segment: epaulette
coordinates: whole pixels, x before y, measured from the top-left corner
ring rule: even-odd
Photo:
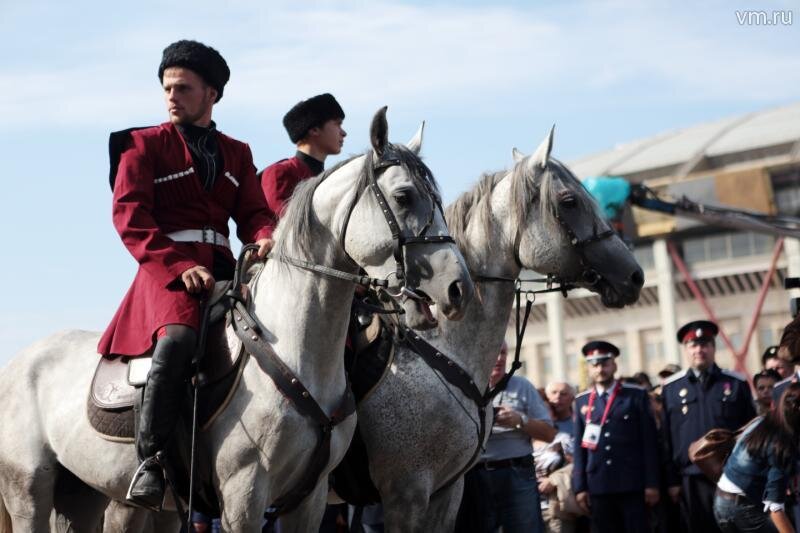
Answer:
[[[627,388],[638,390],[640,390],[646,392],[647,390],[646,388],[640,385],[632,383],[624,382],[623,381],[622,386],[622,387]]]
[[[721,373],[727,375],[727,376],[735,378],[745,382],[747,381],[746,377],[742,374],[738,372],[731,370],[725,369],[721,369]]]
[[[689,369],[685,369],[668,377],[662,384],[662,388],[686,376]]]
[[[590,388],[580,393],[575,396],[576,399],[586,395],[590,393],[592,389],[593,388]]]

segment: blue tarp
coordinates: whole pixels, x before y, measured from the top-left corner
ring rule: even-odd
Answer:
[[[608,219],[617,219],[621,214],[628,200],[630,193],[630,185],[628,181],[620,177],[601,176],[585,178],[582,183],[598,203],[604,215]]]

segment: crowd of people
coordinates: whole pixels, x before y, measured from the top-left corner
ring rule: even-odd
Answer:
[[[800,335],[793,323],[787,326],[781,346],[770,346],[763,352],[761,370],[753,376],[754,396],[744,375],[718,367],[715,358],[716,323],[694,320],[676,332],[689,368],[668,365],[659,373],[656,385],[642,371],[628,377],[617,376],[618,347],[606,341],[592,341],[581,349],[589,372],[589,387],[578,394],[569,383],[551,382],[520,402],[518,393],[511,392],[514,401],[494,400],[506,417],[497,419],[484,456],[468,474],[457,531],[504,532],[687,532],[792,531],[800,518],[795,477],[800,431],[800,384],[792,362],[793,344]],[[715,427],[738,431],[733,449],[718,479],[711,479],[690,459],[689,446]],[[497,441],[510,439],[509,427],[515,427],[518,439],[531,438],[533,443],[533,467],[520,456],[498,455]],[[493,481],[514,477],[535,480],[536,495],[505,495]],[[537,418],[556,430],[552,439],[531,424],[515,425],[516,417]],[[526,389],[518,383],[514,390]]]

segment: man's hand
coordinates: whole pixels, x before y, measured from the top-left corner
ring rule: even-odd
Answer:
[[[256,241],[255,243],[259,248],[257,254],[256,254],[259,259],[263,259],[269,253],[273,246],[274,242],[271,238],[263,238]]]
[[[522,419],[521,414],[507,406],[501,406],[497,411],[494,420],[494,424],[502,427],[515,428],[517,424],[521,423]]]
[[[659,490],[656,488],[645,488],[644,496],[645,498],[645,502],[647,506],[654,506],[658,503],[659,499]]]
[[[672,486],[668,488],[668,493],[673,503],[678,503],[679,501],[681,491],[681,487],[679,486]]]
[[[556,487],[550,482],[549,478],[545,478],[539,483],[538,488],[540,494],[544,495],[548,495],[556,490]]]
[[[198,293],[204,290],[209,290],[213,289],[215,282],[214,277],[208,269],[201,265],[197,265],[184,271],[181,275],[181,279],[189,293]]]
[[[579,506],[586,514],[590,514],[590,499],[588,491],[584,491],[576,494],[576,500]]]

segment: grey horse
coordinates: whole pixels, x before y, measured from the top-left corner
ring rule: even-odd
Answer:
[[[514,150],[516,162],[512,170],[485,175],[478,185],[447,208],[447,222],[476,281],[479,298],[468,308],[465,318],[458,322],[441,321],[438,327],[419,334],[430,344],[462,367],[482,392],[486,386],[504,336],[514,298],[514,280],[523,268],[564,278],[600,294],[604,305],[617,308],[637,301],[644,275],[629,249],[602,218],[589,194],[566,166],[550,156],[553,140],[553,129],[529,158]],[[366,445],[370,473],[383,501],[386,532],[452,531],[463,488],[463,473],[475,460],[479,446],[479,410],[474,402],[425,363],[419,355],[402,343],[396,345],[395,358],[385,378],[357,408],[360,431]],[[484,422],[487,436],[491,425],[492,409],[488,409]],[[587,235],[587,243],[574,242]]]
[[[457,246],[446,242],[404,248],[405,284],[413,284],[410,291],[399,283],[394,240],[384,210],[393,212],[401,235],[447,236],[446,224],[435,205],[439,195],[431,175],[418,172],[423,166],[415,154],[418,142],[409,149],[388,142],[385,108],[376,114],[371,129],[372,149],[301,185],[276,232],[276,256],[325,265],[354,275],[361,266],[370,277],[391,280],[390,289],[397,294],[415,295],[402,301],[407,315],[417,327],[433,326],[427,306],[434,304],[453,320],[462,317],[473,287]],[[86,399],[96,361],[97,333],[76,330],[58,333],[40,341],[18,354],[0,373],[0,388],[6,397],[0,409],[5,426],[0,438],[0,529],[9,526],[16,532],[47,532],[51,513],[55,507],[62,522],[77,531],[95,531],[109,499],[122,500],[137,462],[133,445],[105,440],[90,427],[86,412]],[[225,531],[260,531],[265,506],[291,489],[305,472],[314,450],[318,428],[294,408],[262,369],[262,355],[251,353],[239,385],[225,410],[200,437],[210,450],[210,468],[222,509],[222,520]],[[347,387],[342,360],[349,308],[355,284],[307,271],[278,260],[268,262],[250,284],[254,314],[263,325],[264,337],[283,361],[297,376],[326,413],[332,413],[341,401]],[[282,522],[286,531],[313,531],[318,525],[325,505],[327,473],[344,455],[356,423],[352,415],[332,430],[329,461],[312,493]],[[382,208],[373,194],[370,176],[386,202]],[[75,480],[69,492],[59,490],[67,478]],[[378,165],[387,153],[396,157],[386,165]]]

